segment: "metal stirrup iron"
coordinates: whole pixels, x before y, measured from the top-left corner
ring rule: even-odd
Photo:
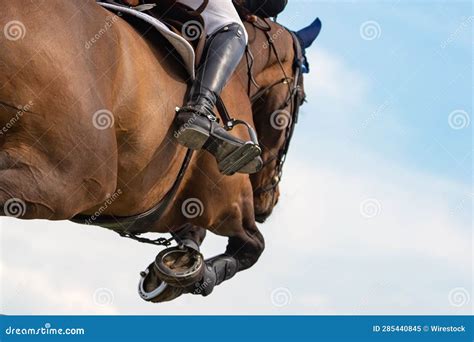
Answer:
[[[250,140],[220,161],[218,166],[222,173],[228,175],[232,175],[246,165],[255,158],[261,155],[261,149],[259,145],[257,135],[254,129],[246,122],[242,120],[231,118],[227,110],[223,101],[220,96],[216,96],[216,107],[223,121],[225,129],[229,131],[238,125],[246,125],[250,138]]]

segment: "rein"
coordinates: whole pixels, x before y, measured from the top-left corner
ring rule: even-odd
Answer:
[[[301,88],[299,84],[302,74],[303,55],[300,44],[294,34],[290,31],[282,26],[285,29],[291,34],[293,41],[293,46],[295,54],[294,61],[294,65],[295,77],[288,77],[284,68],[279,54],[269,33],[271,26],[265,19],[262,20],[267,26],[262,26],[252,23],[254,27],[264,32],[267,38],[268,46],[270,47],[276,58],[284,77],[263,88],[259,87],[254,78],[252,72],[253,62],[253,57],[250,53],[247,57],[247,61],[249,77],[249,97],[250,95],[250,81],[259,89],[250,99],[252,104],[270,92],[276,86],[282,84],[288,85],[288,95],[286,99],[274,112],[283,111],[286,107],[291,106],[290,113],[290,121],[286,127],[285,136],[285,140],[281,147],[276,155],[274,155],[263,163],[263,167],[266,167],[276,160],[277,162],[270,184],[258,188],[254,191],[254,195],[256,195],[272,191],[274,197],[276,188],[282,180],[283,168],[289,148],[294,129],[298,119],[299,109],[301,102],[305,98],[300,96],[300,92]],[[252,63],[248,63],[250,59]]]

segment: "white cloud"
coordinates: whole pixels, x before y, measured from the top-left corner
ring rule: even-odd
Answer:
[[[266,313],[270,314],[425,313],[469,313],[469,307],[454,308],[450,305],[447,297],[450,290],[456,287],[470,287],[470,230],[450,214],[450,204],[444,193],[457,194],[463,191],[458,185],[435,180],[428,175],[406,173],[379,162],[379,167],[366,175],[352,176],[347,172],[332,168],[315,167],[301,160],[290,160],[284,180],[282,200],[268,223],[261,226],[267,245],[266,251],[257,265],[220,286],[208,298],[185,296],[172,303],[153,305],[142,302],[136,293],[138,274],[153,258],[157,249],[120,238],[100,228],[84,227],[62,222],[2,220],[2,312],[7,313],[176,314],[187,313],[201,314]],[[360,201],[369,196],[379,199],[382,208],[378,216],[368,219],[359,214]],[[104,307],[93,304],[93,292],[102,286],[114,292],[114,304]],[[281,308],[272,304],[271,292],[281,286],[291,292],[291,302]],[[203,249],[207,257],[225,249],[225,239],[209,237]]]
[[[311,73],[305,76],[305,92],[310,95],[308,98],[309,104],[302,107],[304,113],[308,112],[308,107],[312,109],[317,109],[316,113],[311,113],[307,119],[306,124],[321,124],[321,119],[339,129],[343,129],[350,126],[352,121],[357,112],[367,106],[366,101],[371,84],[370,81],[362,74],[348,66],[343,59],[321,48],[317,48],[309,51],[307,57],[311,65]],[[317,113],[324,114],[324,117],[315,114]]]
[[[353,145],[337,145],[321,136],[308,152],[308,140],[314,141],[310,125],[320,123],[338,128],[333,135],[352,130],[354,122],[362,122],[350,110],[369,108],[370,82],[362,75],[345,64],[343,60],[318,48],[311,56],[312,78],[306,82],[314,107],[322,110],[318,116],[305,115],[298,129],[285,170],[281,200],[273,215],[266,224],[260,226],[266,241],[266,250],[256,265],[216,288],[213,294],[206,298],[188,295],[170,303],[152,304],[143,302],[136,292],[139,274],[154,258],[159,248],[124,239],[105,229],[78,225],[67,222],[26,221],[4,218],[0,219],[1,231],[1,312],[7,314],[300,314],[422,314],[467,314],[471,310],[469,304],[459,307],[450,306],[448,295],[453,288],[471,288],[472,263],[471,259],[470,198],[467,203],[464,185],[394,165],[383,156],[376,156]],[[226,239],[209,234],[202,249],[207,258],[225,250]],[[380,202],[380,213],[371,219],[360,214],[360,203],[368,197]],[[113,295],[113,302],[103,307],[94,303],[94,292],[99,288],[107,288]],[[273,306],[271,293],[279,288],[288,289],[291,298],[285,306]]]

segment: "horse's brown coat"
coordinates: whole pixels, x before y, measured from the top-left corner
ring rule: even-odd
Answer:
[[[160,201],[175,179],[184,157],[185,149],[176,144],[173,134],[174,108],[182,104],[187,86],[183,67],[165,48],[166,42],[148,32],[144,37],[122,19],[112,15],[92,1],[71,1],[53,0],[35,3],[28,0],[17,0],[3,4],[0,14],[0,28],[13,20],[21,21],[26,31],[24,38],[13,41],[0,36],[0,126],[5,126],[17,113],[16,106],[33,103],[11,128],[0,136],[0,206],[13,197],[26,202],[25,219],[68,219],[79,213],[93,213],[104,206],[104,201],[120,189],[120,193],[101,213],[124,216],[142,213]],[[257,260],[264,247],[263,238],[255,224],[252,185],[247,175],[224,176],[219,173],[214,159],[204,151],[195,155],[173,202],[161,220],[150,227],[142,227],[144,232],[167,232],[178,228],[187,222],[231,238],[227,249],[239,257],[239,269],[249,268]],[[252,109],[247,93],[247,67],[243,61],[222,95],[231,114],[252,124]],[[283,76],[266,44],[266,37],[258,30],[249,27],[250,45],[256,60],[253,71],[262,87]],[[272,32],[288,73],[292,73],[291,67],[293,56],[291,38],[286,31],[278,33],[279,26],[272,24]],[[184,217],[180,203],[189,198],[198,198],[203,204],[203,214],[193,219]],[[93,127],[93,114],[104,109],[113,113],[114,127],[102,130]],[[265,147],[264,157],[272,152],[269,144],[277,143],[273,134],[265,131],[265,121],[270,131],[268,117],[254,116],[262,122],[258,126]],[[269,212],[274,204],[256,197],[258,211]],[[84,44],[103,31],[106,22],[113,23],[88,49]],[[265,172],[252,178],[255,187],[265,180]],[[246,139],[245,129],[235,129],[235,133]]]

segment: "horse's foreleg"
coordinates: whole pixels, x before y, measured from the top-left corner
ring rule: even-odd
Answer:
[[[139,287],[139,294],[145,300],[155,302],[161,302],[173,300],[186,292],[191,292],[185,290],[185,286],[181,286],[184,280],[186,283],[191,281],[186,277],[178,277],[178,275],[167,274],[169,272],[161,273],[156,260],[147,267],[146,271],[142,272]],[[187,223],[171,233],[182,249],[183,246],[188,247],[187,254],[178,254],[171,266],[169,256],[165,263],[159,263],[164,268],[174,269],[179,268],[180,262],[186,264],[186,257],[193,258],[192,254],[196,255],[196,250],[199,254],[199,249],[206,235],[206,229]],[[176,247],[171,247],[159,252],[165,254],[169,251],[176,250]],[[201,257],[201,265],[203,264]]]
[[[254,222],[250,227],[245,230],[242,234],[230,237],[225,253],[206,260],[204,276],[202,280],[194,294],[201,294],[206,297],[213,291],[214,287],[231,278],[238,272],[249,268],[256,263],[264,249],[264,239]]]
[[[181,243],[189,247],[199,251],[199,248],[203,241],[206,235],[206,229],[187,223],[181,227],[176,231],[172,232],[173,237],[177,240],[178,243]]]

